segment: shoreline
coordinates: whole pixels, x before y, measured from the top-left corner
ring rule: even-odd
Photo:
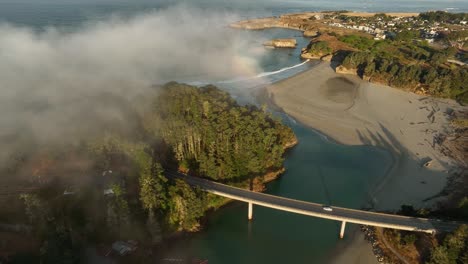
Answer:
[[[350,112],[355,108],[359,107],[362,102],[352,102],[353,106],[349,109],[325,109],[328,113],[316,113],[311,118],[306,114],[310,114],[311,110],[323,110],[321,106],[310,105],[311,101],[303,102],[301,100],[312,95],[311,94],[303,95],[296,94],[291,96],[291,91],[283,92],[278,95],[278,88],[282,86],[290,86],[290,82],[296,82],[299,78],[316,81],[316,77],[321,77],[326,80],[337,77],[340,78],[353,79],[359,83],[357,89],[371,89],[382,89],[374,87],[379,85],[365,82],[356,77],[340,75],[334,72],[329,72],[324,75],[322,71],[324,67],[328,67],[329,63],[325,62],[321,62],[307,70],[298,74],[275,83],[263,88],[266,92],[266,99],[274,108],[283,112],[298,122],[324,136],[330,141],[339,144],[351,146],[367,145],[384,149],[390,153],[393,159],[393,166],[389,169],[391,175],[402,160],[416,157],[408,157],[413,151],[411,146],[406,146],[408,149],[401,149],[405,146],[404,142],[397,146],[390,144],[383,144],[388,142],[380,142],[377,140],[386,140],[383,135],[378,135],[382,138],[372,138],[368,139],[365,134],[358,134],[349,136],[339,130],[344,128],[349,130],[351,128],[356,129],[351,125],[361,124],[368,125],[367,129],[369,134],[372,124],[367,120],[362,112],[357,113],[355,123],[346,124],[342,126],[330,127],[329,124],[322,125],[319,120],[311,123],[309,119],[323,118],[323,115],[328,118],[337,118],[332,121],[341,121],[345,122],[349,119],[354,119],[353,115],[343,113]],[[441,159],[432,161],[442,163],[427,169],[428,171],[437,170],[448,167],[457,168],[456,164],[451,163],[448,157],[441,157],[443,153],[437,153],[437,149],[431,149],[430,153],[418,153],[417,157],[424,154],[433,155]],[[422,96],[399,90],[395,88],[385,87],[386,92],[395,93],[405,96],[425,98]],[[444,100],[452,102],[443,102],[444,99],[434,98],[440,105],[445,104],[445,107],[462,107],[452,100]],[[396,141],[399,135],[392,135],[392,131],[388,131],[383,127],[389,137],[395,136],[391,139]],[[448,119],[440,125],[444,126],[449,124]],[[322,97],[313,99],[314,102],[325,98]],[[299,111],[305,107],[313,108],[303,111]],[[299,79],[300,85],[304,85],[304,81]],[[425,173],[424,168],[419,166],[423,173]],[[302,90],[302,87],[298,90],[294,90],[293,93]],[[376,192],[383,187],[376,187]],[[382,125],[382,123],[377,120],[378,125]],[[373,91],[378,94],[382,91]],[[441,129],[447,129],[447,127],[441,127]],[[362,88],[363,84],[368,87]],[[405,130],[399,129],[402,133]],[[441,189],[446,185],[441,185]],[[319,79],[319,83],[316,86],[321,84]],[[427,145],[426,148],[421,150],[427,150]]]
[[[396,210],[403,204],[411,204],[417,207],[432,207],[440,200],[423,201],[424,199],[440,192],[446,185],[450,171],[458,169],[458,165],[434,147],[429,148],[427,145],[411,144],[411,141],[419,141],[423,138],[429,145],[427,131],[412,129],[413,121],[406,125],[402,123],[408,113],[411,118],[419,119],[427,117],[418,112],[427,105],[419,106],[429,101],[430,107],[460,110],[462,106],[452,100],[425,97],[386,86],[366,82],[354,76],[336,74],[328,62],[321,62],[306,71],[263,88],[266,101],[275,108],[335,143],[346,145],[367,145],[386,149],[392,160],[388,169],[376,182],[369,192],[371,207],[381,210]],[[349,263],[378,263],[369,242],[365,241],[363,232],[357,231],[351,234],[348,240],[339,243],[331,253],[330,263],[341,263],[345,260]],[[449,130],[449,118],[443,114],[438,114],[437,123],[424,125],[437,132]],[[351,82],[345,88],[334,85],[326,85],[329,79],[343,78]],[[423,156],[430,157],[434,165],[430,168],[422,166]],[[396,194],[400,197],[392,202],[388,197],[395,198]],[[355,95],[345,89],[355,89]],[[346,136],[345,133],[357,133],[353,136]],[[327,90],[338,91],[331,94]],[[399,130],[399,134],[395,132],[395,128]]]

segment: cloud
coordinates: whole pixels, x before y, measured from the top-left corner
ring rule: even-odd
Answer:
[[[223,13],[210,13],[197,9],[179,6],[126,19],[113,17],[101,22],[85,25],[71,32],[51,27],[41,32],[28,28],[5,24],[0,24],[0,143],[4,148],[0,162],[13,152],[33,146],[60,143],[74,143],[103,131],[115,129],[131,130],[132,112],[127,103],[144,98],[153,91],[152,85],[176,79],[183,80],[196,80],[200,78],[219,80],[232,76],[254,75],[258,70],[255,60],[246,55],[247,40],[240,38],[226,27],[228,23],[237,19],[234,15]]]

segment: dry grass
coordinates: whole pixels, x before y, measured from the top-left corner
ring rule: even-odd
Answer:
[[[323,34],[313,40],[314,42],[317,41],[324,41],[328,43],[329,47],[333,49],[333,51],[343,50],[350,51],[355,51],[357,50],[351,47],[347,44],[340,41],[334,36],[332,36],[327,34]]]
[[[429,235],[421,233],[413,232],[400,231],[396,230],[384,229],[383,235],[390,246],[402,256],[408,263],[412,263],[416,264],[423,263],[430,253],[430,249],[434,246],[436,242],[435,238]],[[413,235],[417,237],[415,243],[406,245],[402,240],[405,235]],[[387,249],[390,253],[390,254],[394,255],[388,248]],[[383,241],[381,237],[379,237],[379,241]],[[399,259],[394,256],[396,260]]]

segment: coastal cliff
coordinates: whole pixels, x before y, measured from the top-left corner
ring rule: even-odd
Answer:
[[[354,75],[358,75],[357,73],[357,69],[353,68],[347,68],[342,65],[341,65],[337,67],[336,68],[335,72],[341,74]]]
[[[317,37],[319,34],[320,33],[316,30],[306,30],[306,32],[305,30],[303,34],[304,36],[305,37]]]

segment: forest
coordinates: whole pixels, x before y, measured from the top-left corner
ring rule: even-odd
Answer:
[[[454,22],[467,21],[468,19],[468,14],[466,13],[455,13],[440,11],[429,11],[431,12],[426,12],[420,13],[418,17],[419,19],[426,20],[430,22]]]
[[[318,41],[316,42],[311,42],[307,47],[307,52],[312,55],[315,56],[319,56],[319,57],[330,54],[333,50],[329,46],[327,42],[325,41]]]
[[[294,133],[268,112],[251,105],[240,106],[227,93],[213,86],[208,86],[200,88],[178,83],[170,83],[158,88],[157,94],[142,111],[138,111],[136,131],[131,135],[106,131],[77,145],[70,146],[65,149],[45,149],[24,153],[14,166],[10,166],[7,170],[12,176],[29,167],[31,175],[42,174],[41,180],[32,179],[36,188],[0,201],[4,209],[0,214],[0,222],[19,224],[28,230],[25,235],[33,244],[9,258],[12,263],[21,263],[39,260],[43,263],[79,263],[86,245],[111,243],[117,240],[134,240],[146,245],[156,245],[166,237],[178,232],[198,230],[201,219],[207,211],[215,209],[227,201],[223,198],[219,198],[191,187],[183,181],[166,178],[165,170],[180,171],[195,176],[207,178],[246,187],[252,178],[260,178],[268,172],[281,170],[285,150],[297,142]],[[73,164],[69,170],[54,171],[58,164]],[[71,174],[78,170],[80,174]]]
[[[429,94],[434,96],[455,99],[464,104],[468,104],[468,88],[465,83],[468,83],[468,67],[455,65],[447,62],[448,58],[453,58],[457,52],[456,48],[450,47],[443,49],[438,49],[430,46],[426,43],[422,41],[412,41],[413,37],[412,32],[403,31],[396,36],[394,40],[380,40],[378,41],[362,37],[350,36],[341,37],[340,40],[359,50],[347,54],[341,62],[344,67],[357,70],[358,75],[365,79],[395,87],[406,89],[415,92],[420,92]]]

